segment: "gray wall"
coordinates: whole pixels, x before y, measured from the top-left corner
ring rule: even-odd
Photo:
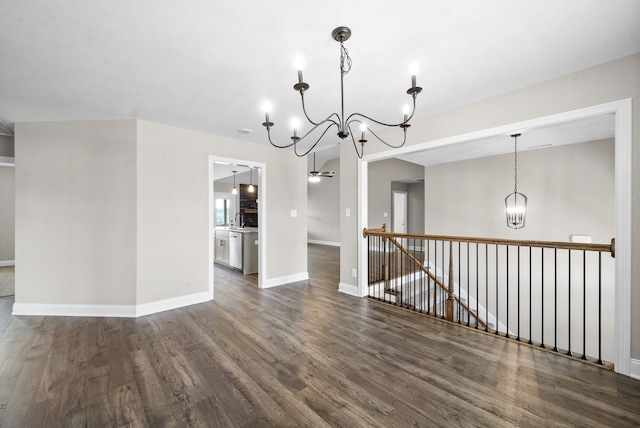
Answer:
[[[0,157],[14,157],[14,138],[8,136],[0,135]]]
[[[603,140],[518,153],[518,190],[528,197],[526,228],[515,230],[507,227],[504,211],[504,197],[513,191],[513,154],[502,155],[425,167],[426,201],[425,213],[428,234],[436,234],[557,241],[569,241],[571,234],[592,235],[594,243],[608,244],[615,235],[614,202],[614,140]]]
[[[135,120],[40,123],[17,123],[16,128],[16,157],[20,159],[16,173],[16,304],[138,305],[208,291],[209,155],[267,163],[268,206],[266,214],[270,231],[266,239],[267,265],[264,272],[268,280],[306,272],[306,182],[292,178],[306,176],[306,162],[290,153],[256,145],[247,150],[247,144],[206,134]],[[295,219],[289,215],[291,209],[297,209],[299,214]]]
[[[384,222],[391,230],[392,226],[392,190],[399,190],[407,192],[408,199],[407,226],[408,233],[424,233],[423,187],[401,182],[398,180],[407,180],[420,179],[424,177],[424,168],[416,164],[396,159],[383,160],[369,163],[368,180],[368,228],[380,228]],[[386,212],[388,217],[383,217]]]
[[[569,111],[624,99],[631,98],[633,106],[633,147],[640,147],[640,117],[637,113],[640,109],[640,53],[621,59],[487,99],[459,107],[415,121],[408,133],[407,146],[436,140]],[[640,200],[637,193],[640,188],[640,150],[632,150],[632,170],[632,249],[631,260],[637,260],[640,253]],[[640,291],[640,264],[633,263],[631,275],[631,358],[640,359]],[[357,206],[357,164],[354,154],[346,153],[346,149],[341,151],[341,160],[344,164],[341,180],[341,208]],[[341,244],[343,248],[351,248],[350,252],[341,252],[341,266],[357,266],[357,243],[359,238],[357,222],[343,220],[341,222]],[[351,271],[341,268],[341,284],[356,285],[356,280],[349,275]],[[368,154],[388,150],[381,144],[367,144]],[[380,138],[392,138],[390,131],[380,131]]]
[[[319,171],[337,171],[333,178],[321,178],[321,181],[317,183],[308,183],[308,229],[307,236],[308,240],[325,242],[326,243],[339,244],[340,236],[338,225],[340,220],[340,209],[339,205],[340,197],[340,163],[339,159],[328,160],[323,166],[318,168]]]
[[[19,161],[15,169],[16,225],[15,303],[131,305],[136,304],[136,122],[132,120],[114,121],[61,122],[49,123],[16,123],[16,157]]]
[[[0,166],[0,263],[7,265],[11,264],[15,258],[15,198],[14,183],[15,171],[14,167]]]

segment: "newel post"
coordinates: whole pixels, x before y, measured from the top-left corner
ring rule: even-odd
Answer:
[[[449,251],[450,255],[449,260],[449,266],[448,289],[448,296],[446,304],[446,320],[450,321],[454,321],[454,290],[453,267],[453,254],[452,241],[450,241]]]

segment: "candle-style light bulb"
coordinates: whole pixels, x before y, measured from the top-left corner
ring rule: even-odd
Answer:
[[[304,64],[302,57],[298,56],[297,56],[294,61],[295,68],[297,69],[298,77],[298,83],[303,83],[303,80],[302,71]]]
[[[410,67],[411,81],[411,88],[415,88],[417,86],[416,83],[416,77],[418,69],[418,67],[417,63],[412,63]]]
[[[300,124],[299,120],[294,118],[294,119],[291,120],[291,126],[293,129],[293,137],[297,137],[297,130],[300,125]]]
[[[264,101],[262,105],[263,110],[265,113],[265,122],[269,122],[269,113],[271,109],[271,105],[268,101]]]
[[[405,104],[403,108],[404,118],[404,119],[403,123],[406,123],[408,119],[408,116],[410,109],[409,105]]]
[[[360,127],[361,131],[361,140],[365,140],[365,133],[367,129],[367,125],[365,123],[361,123]]]

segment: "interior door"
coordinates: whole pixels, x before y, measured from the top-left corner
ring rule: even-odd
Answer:
[[[393,191],[393,211],[392,232],[399,233],[407,233],[407,213],[408,209],[407,204],[407,193],[402,191]]]

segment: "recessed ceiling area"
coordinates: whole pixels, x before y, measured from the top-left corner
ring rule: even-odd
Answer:
[[[521,135],[518,139],[518,152],[532,150],[613,138],[615,134],[615,118],[613,114],[606,114],[537,128],[518,130]],[[443,146],[395,157],[400,159],[425,166],[459,161],[497,155],[514,152],[514,139],[509,134],[500,135]]]

